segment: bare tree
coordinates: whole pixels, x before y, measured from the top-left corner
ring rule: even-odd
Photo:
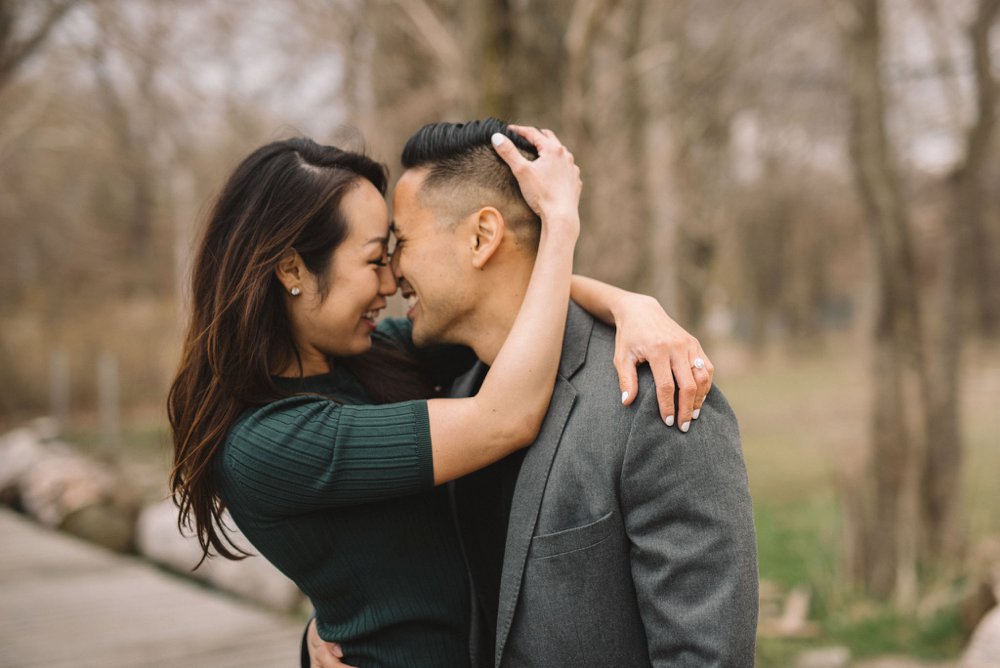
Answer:
[[[958,416],[959,371],[964,339],[963,295],[967,290],[980,296],[977,301],[980,326],[990,329],[988,302],[995,284],[991,279],[984,228],[985,194],[984,171],[991,152],[996,124],[996,103],[998,83],[992,72],[990,35],[1000,10],[1000,0],[980,0],[968,31],[974,86],[974,117],[965,134],[961,159],[948,178],[949,206],[942,226],[941,285],[935,310],[938,317],[929,326],[935,325],[929,336],[933,354],[929,355],[928,414],[934,416],[928,425],[927,451],[921,475],[921,496],[927,546],[931,557],[939,560],[957,558],[963,546],[963,534],[959,510],[962,443]]]
[[[990,31],[1000,10],[999,0],[981,0],[968,32],[975,83],[975,119],[965,135],[963,155],[948,179],[949,202],[941,233],[936,299],[929,299],[921,286],[927,282],[917,273],[911,215],[902,197],[901,175],[887,129],[890,112],[885,93],[880,0],[853,0],[838,5],[850,63],[849,94],[852,112],[851,152],[856,180],[874,244],[878,283],[873,367],[875,396],[872,453],[867,475],[868,490],[848,490],[858,500],[865,491],[869,504],[854,503],[850,525],[860,533],[849,542],[857,548],[852,560],[855,574],[877,595],[893,594],[899,603],[911,607],[918,593],[918,566],[943,565],[961,553],[964,534],[959,501],[962,448],[958,417],[959,367],[964,336],[960,266],[970,259],[969,242],[985,209],[983,176],[995,124],[996,85],[990,62]]]
[[[871,515],[858,523],[865,535],[855,542],[860,552],[852,563],[864,571],[864,579],[875,594],[887,597],[893,591],[902,605],[913,605],[916,594],[917,542],[918,523],[913,508],[916,498],[916,472],[925,435],[910,419],[909,407],[917,403],[919,415],[923,414],[926,379],[916,270],[908,214],[900,193],[899,176],[887,130],[887,106],[882,75],[883,47],[880,0],[851,0],[838,6],[845,35],[849,66],[849,94],[852,116],[851,155],[858,187],[874,245],[877,274],[877,296],[873,372],[874,401],[873,452],[870,464]]]
[[[620,0],[581,0],[574,5],[569,16],[563,39],[563,46],[565,53],[565,69],[562,105],[562,116],[560,129],[568,146],[579,146],[584,138],[585,110],[587,105],[587,75],[590,68],[590,57],[595,35]]]

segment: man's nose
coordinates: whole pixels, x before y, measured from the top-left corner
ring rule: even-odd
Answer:
[[[400,253],[397,251],[390,256],[389,266],[394,277],[397,282],[402,280],[402,274],[401,270],[399,266],[399,259]]]

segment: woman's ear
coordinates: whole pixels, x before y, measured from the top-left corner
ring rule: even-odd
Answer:
[[[306,273],[303,261],[296,250],[289,250],[279,261],[275,269],[275,274],[284,287],[287,292],[295,294],[295,290],[301,291]]]
[[[474,268],[482,270],[500,246],[506,230],[505,221],[499,211],[492,207],[485,207],[474,214],[476,218],[473,225],[472,246],[472,260]]]

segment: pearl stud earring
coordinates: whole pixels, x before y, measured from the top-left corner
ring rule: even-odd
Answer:
[[[301,289],[297,286],[290,288],[290,294],[293,296],[299,296],[301,293]]]

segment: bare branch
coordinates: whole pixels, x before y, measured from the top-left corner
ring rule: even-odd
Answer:
[[[589,49],[594,34],[601,23],[620,1],[618,0],[581,0],[574,5],[563,41],[566,58],[566,70],[562,120],[564,134],[570,145],[577,145],[581,138],[583,123],[585,88]]]
[[[396,5],[405,13],[442,66],[449,68],[458,67],[462,59],[462,52],[459,44],[447,27],[430,6],[422,0],[393,0]]]
[[[957,128],[961,127],[961,89],[955,76],[956,72],[952,59],[945,27],[945,18],[938,3],[934,0],[914,0],[918,12],[921,16],[931,44],[936,54],[934,70],[943,91],[952,125]]]
[[[971,43],[976,101],[976,118],[966,137],[966,153],[964,163],[957,169],[957,174],[963,177],[975,179],[987,159],[996,124],[996,107],[998,83],[992,72],[991,47],[990,39],[993,26],[1000,12],[1000,0],[980,0],[976,16],[969,29],[969,38]]]
[[[4,33],[0,39],[0,89],[9,83],[17,69],[35,53],[46,40],[54,29],[80,0],[61,0],[51,5],[41,22],[30,35],[15,44],[12,40],[12,26],[14,17],[10,15],[11,10],[8,4],[0,8],[0,13],[4,14],[1,20],[4,24]]]

